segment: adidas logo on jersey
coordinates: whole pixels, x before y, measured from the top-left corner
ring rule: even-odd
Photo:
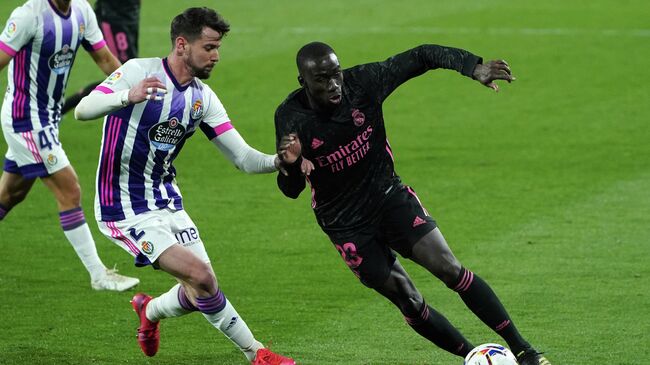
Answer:
[[[426,223],[426,221],[420,217],[418,216],[416,216],[413,222],[412,227],[414,228],[421,225]]]

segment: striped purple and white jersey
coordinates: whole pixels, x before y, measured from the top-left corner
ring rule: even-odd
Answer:
[[[105,45],[102,34],[98,26],[94,12],[86,0],[72,0],[70,12],[66,15],[59,12],[49,0],[30,0],[12,12],[3,31],[0,35],[0,49],[13,57],[8,67],[8,85],[1,111],[1,117],[3,128],[17,133],[43,129],[51,124],[60,122],[61,117],[61,106],[67,81],[78,49],[81,44],[89,51],[98,50]]]
[[[180,85],[169,69],[167,59],[153,58],[130,59],[95,89],[100,92],[111,93],[129,89],[148,77],[157,77],[166,87],[167,93],[162,101],[149,100],[120,109],[106,116],[104,121],[102,145],[97,175],[95,206],[95,217],[101,221],[119,221],[149,211],[162,209],[183,210],[182,198],[175,179],[176,173],[172,163],[189,137],[200,128],[210,140],[233,128],[225,109],[211,88],[196,78],[186,85]]]

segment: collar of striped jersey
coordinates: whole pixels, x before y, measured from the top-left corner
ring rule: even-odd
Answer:
[[[63,14],[53,2],[53,0],[48,0],[48,2],[50,6],[55,13],[62,18],[67,19],[69,18],[72,13],[72,2],[68,10],[68,14]]]
[[[167,75],[172,81],[176,88],[177,89],[181,92],[185,91],[190,85],[191,85],[192,81],[189,82],[185,85],[181,85],[172,73],[168,63],[167,57],[166,57],[162,59],[164,69]]]

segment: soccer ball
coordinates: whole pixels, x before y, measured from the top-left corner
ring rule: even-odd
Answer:
[[[518,365],[516,358],[512,352],[507,348],[498,344],[489,343],[487,344],[482,344],[471,350],[464,360],[464,365]]]

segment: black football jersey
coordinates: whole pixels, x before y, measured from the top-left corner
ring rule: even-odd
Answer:
[[[327,113],[318,113],[310,108],[304,88],[291,93],[277,109],[275,114],[276,148],[282,136],[292,133],[297,134],[302,146],[302,156],[312,162],[316,167],[306,179],[295,167],[289,170],[290,176],[278,175],[278,186],[288,196],[296,198],[305,187],[305,180],[311,186],[312,204],[319,224],[326,232],[353,230],[373,222],[388,195],[401,184],[399,176],[395,173],[392,151],[386,136],[382,107],[384,100],[402,83],[429,70],[439,68],[452,69],[470,77],[477,63],[481,63],[481,58],[461,49],[430,45],[424,45],[394,56],[382,62],[370,63],[343,70],[342,100],[335,109]]]

